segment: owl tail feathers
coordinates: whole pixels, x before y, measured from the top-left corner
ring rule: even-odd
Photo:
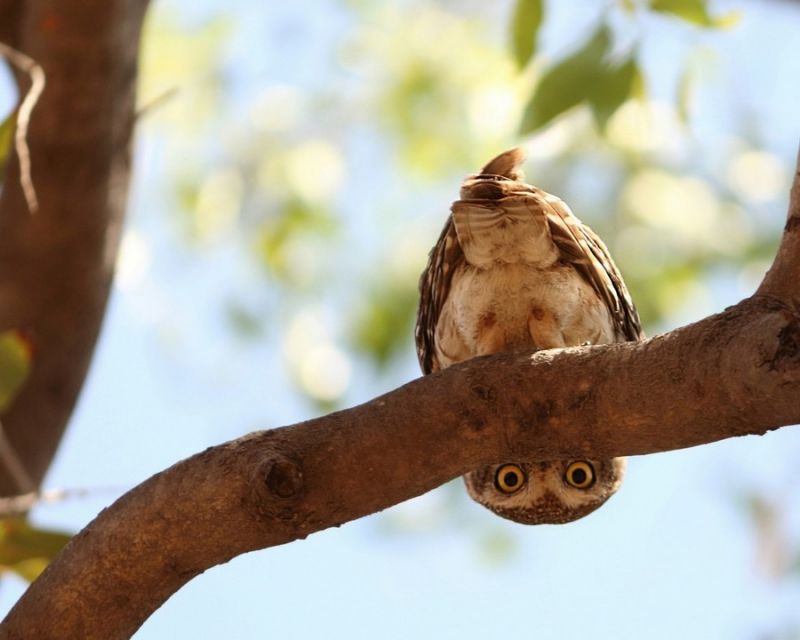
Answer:
[[[531,188],[523,183],[524,175],[520,167],[526,158],[526,152],[521,148],[517,147],[500,154],[483,167],[479,174],[468,176],[461,185],[460,194],[461,201],[454,202],[454,208],[461,202],[468,201],[473,204],[477,201],[486,201],[499,200],[516,193]]]
[[[486,164],[479,174],[484,175],[495,175],[505,177],[517,181],[524,181],[524,174],[520,168],[527,156],[526,152],[520,147],[516,147],[499,155]]]

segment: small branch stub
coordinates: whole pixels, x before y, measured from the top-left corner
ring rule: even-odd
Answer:
[[[296,497],[302,490],[304,485],[303,479],[303,475],[301,467],[292,461],[284,457],[280,457],[269,461],[266,464],[265,482],[270,493],[284,499]]]

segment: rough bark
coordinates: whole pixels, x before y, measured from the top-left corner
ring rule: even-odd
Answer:
[[[31,118],[27,139],[33,164],[32,177],[40,207],[35,214],[29,213],[20,184],[17,157],[10,160],[0,199],[0,329],[21,329],[31,341],[35,357],[31,376],[1,421],[8,440],[35,487],[20,487],[12,475],[0,467],[0,495],[11,495],[38,487],[50,463],[83,384],[105,310],[125,206],[130,164],[130,144],[134,120],[137,49],[146,0],[0,0],[0,38],[38,62],[45,70],[47,85]]]
[[[285,543],[399,503],[479,466],[511,459],[539,460],[643,454],[692,446],[735,436],[757,434],[800,421],[800,315],[797,309],[800,229],[800,178],[795,177],[787,227],[774,265],[756,295],[714,316],[643,342],[477,358],[413,382],[360,406],[292,426],[261,432],[207,450],[152,477],[103,512],[74,539],[23,596],[0,627],[0,638],[127,638],[174,592],[198,573],[246,552]]]

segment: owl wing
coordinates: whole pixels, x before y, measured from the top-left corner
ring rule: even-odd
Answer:
[[[552,239],[564,261],[570,263],[586,281],[590,283],[604,302],[612,316],[618,336],[624,340],[635,341],[644,338],[638,313],[620,273],[602,240],[587,226],[574,216],[565,203],[554,196],[547,196],[546,201],[549,206],[544,209]]]
[[[447,220],[437,242],[429,254],[428,262],[419,282],[420,296],[415,332],[418,359],[424,375],[440,370],[440,364],[436,356],[435,341],[435,333],[439,317],[450,290],[453,274],[465,261],[464,253],[459,243],[452,216],[448,216]],[[511,182],[523,179],[523,175],[519,168],[525,158],[525,152],[519,148],[514,148],[499,155],[485,165],[479,174],[473,177],[476,184],[486,184],[488,193],[470,193],[474,197],[481,197],[495,199],[504,195],[504,190],[493,182],[492,177],[504,178],[503,182]],[[474,181],[468,178],[464,184],[470,184]]]
[[[418,359],[424,375],[440,370],[435,348],[435,332],[439,317],[450,290],[453,274],[465,260],[464,255],[458,240],[452,219],[449,215],[437,242],[430,253],[427,265],[420,278],[419,286],[420,292],[420,302],[417,315],[415,334]]]
[[[462,186],[462,198],[517,201],[531,197],[531,192],[546,195],[544,211],[552,239],[560,254],[561,260],[572,265],[583,278],[591,284],[607,307],[615,324],[615,332],[621,340],[638,340],[644,337],[638,314],[622,278],[602,240],[588,227],[575,217],[563,201],[522,182],[522,174],[518,167],[525,158],[521,149],[513,149],[496,158],[484,167],[480,174],[467,179]],[[466,261],[452,219],[449,215],[440,236],[430,253],[427,265],[420,278],[420,301],[415,332],[418,359],[424,375],[440,370],[440,364],[436,356],[435,333],[438,321],[451,287],[453,274]]]

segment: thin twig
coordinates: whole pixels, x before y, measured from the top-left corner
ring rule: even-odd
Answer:
[[[150,101],[140,106],[136,111],[135,116],[135,120],[139,120],[170,101],[178,94],[179,89],[176,85],[170,88],[157,95]]]
[[[5,468],[16,484],[18,489],[22,493],[31,493],[35,491],[36,485],[29,474],[13,446],[6,436],[2,421],[0,421],[0,460]]]
[[[31,114],[38,101],[40,96],[44,89],[46,81],[44,70],[36,61],[19,51],[5,44],[0,42],[0,53],[12,64],[30,77],[31,85],[20,104],[18,108],[15,136],[15,148],[19,159],[20,169],[20,183],[30,213],[35,213],[38,209],[38,200],[32,179],[30,151],[27,142],[27,132]]]
[[[16,516],[26,513],[35,505],[40,502],[52,500],[57,502],[61,497],[57,491],[47,493],[34,491],[27,493],[8,497],[0,498],[0,518]]]
[[[126,490],[118,486],[97,488],[54,489],[28,492],[18,495],[0,498],[0,518],[15,516],[25,514],[38,504],[53,504],[70,499],[83,498],[102,493],[110,493],[118,495]]]

